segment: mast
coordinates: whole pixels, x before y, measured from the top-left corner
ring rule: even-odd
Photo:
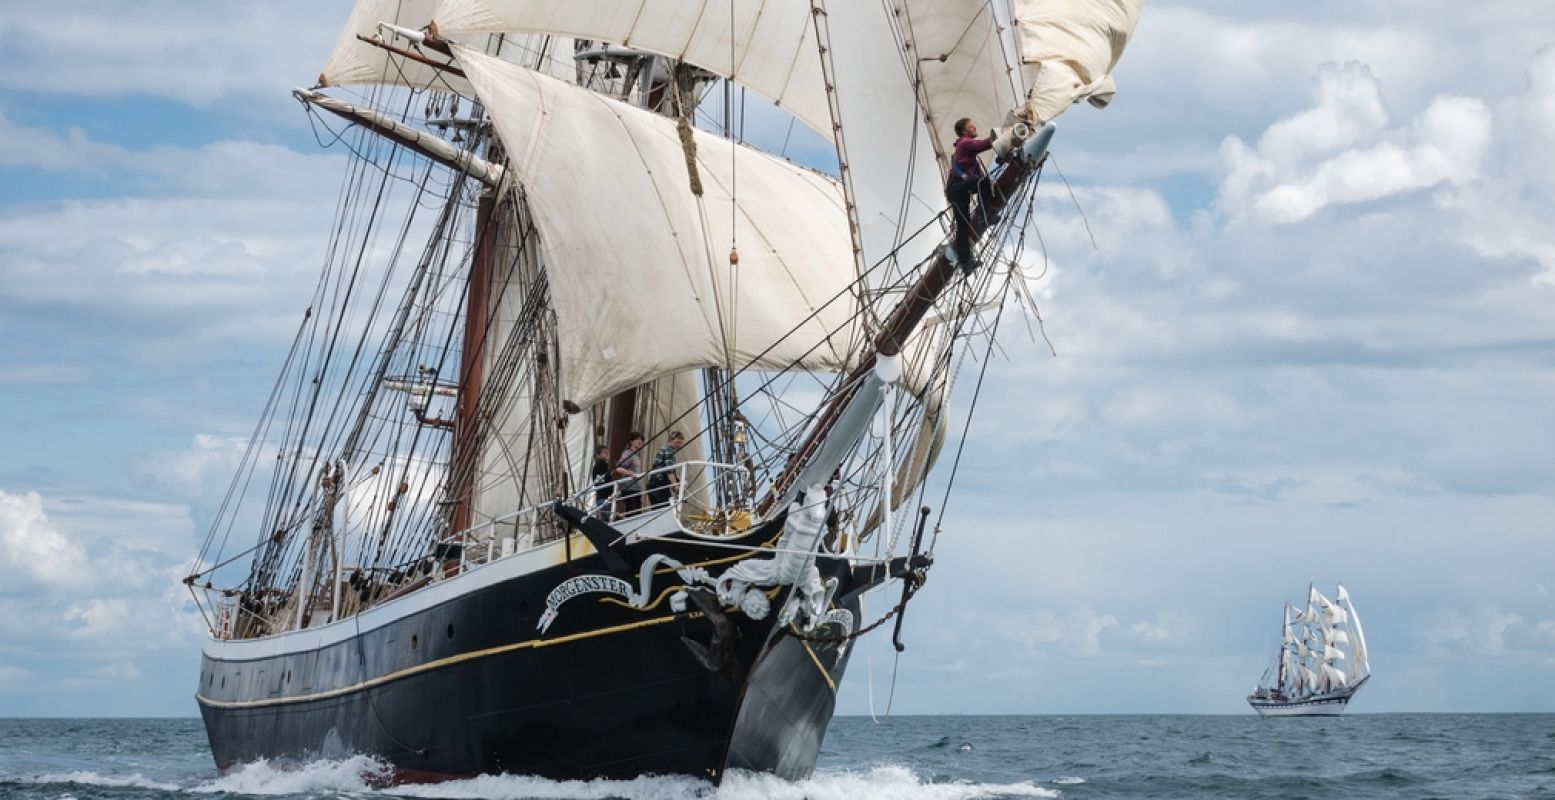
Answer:
[[[489,191],[482,194],[478,202],[475,224],[475,247],[467,283],[465,323],[461,353],[459,385],[456,407],[448,500],[454,503],[448,532],[456,533],[469,528],[479,444],[480,423],[478,414],[490,298],[493,253],[496,236],[494,218],[495,198]]]
[[[1285,680],[1285,663],[1289,655],[1290,631],[1290,605],[1287,600],[1282,610],[1281,643],[1281,651],[1278,661],[1277,670],[1276,689],[1284,692]]]

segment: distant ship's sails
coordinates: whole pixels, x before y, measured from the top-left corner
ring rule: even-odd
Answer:
[[[1281,645],[1274,665],[1265,674],[1257,689],[1268,697],[1289,702],[1296,702],[1356,686],[1370,674],[1370,667],[1359,618],[1344,587],[1340,584],[1336,600],[1331,600],[1314,587],[1309,589],[1308,603],[1303,611],[1286,604]]]

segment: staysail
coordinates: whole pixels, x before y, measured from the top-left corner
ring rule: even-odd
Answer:
[[[1350,640],[1352,658],[1349,665],[1350,677],[1352,681],[1361,676],[1370,674],[1369,656],[1361,623],[1348,593],[1341,583],[1337,591],[1338,602],[1348,610],[1348,626],[1353,635]]]

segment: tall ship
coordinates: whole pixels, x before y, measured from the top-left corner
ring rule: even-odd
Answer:
[[[1038,277],[1033,198],[1060,112],[1083,99],[1100,108],[1113,97],[1111,72],[1135,27],[1142,0],[804,0],[361,0],[311,88],[294,90],[321,144],[349,157],[318,282],[188,586],[210,625],[196,696],[217,766],[372,755],[405,782],[503,772],[566,779],[681,773],[716,781],[735,768],[799,779],[812,770],[857,638],[880,627],[901,648],[902,617],[929,574],[970,413],[950,413],[951,389],[974,403],[1006,308],[1036,309],[1026,284]],[[962,117],[990,127],[987,185],[958,224],[945,204],[952,130]],[[820,170],[785,157],[796,126],[818,143]],[[948,245],[960,223],[976,249],[969,258]]]
[[[1273,662],[1266,670],[1247,701],[1260,716],[1339,716],[1370,677],[1370,664],[1360,619],[1346,589],[1339,583],[1334,601],[1310,585],[1306,607],[1300,610],[1286,602],[1282,617],[1281,641]]]

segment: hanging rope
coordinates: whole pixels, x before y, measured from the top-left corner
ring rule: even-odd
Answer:
[[[690,188],[693,194],[700,198],[703,194],[703,189],[698,168],[696,163],[697,151],[684,91],[683,66],[677,63],[671,70],[672,91],[674,96],[677,132],[684,154]]]

